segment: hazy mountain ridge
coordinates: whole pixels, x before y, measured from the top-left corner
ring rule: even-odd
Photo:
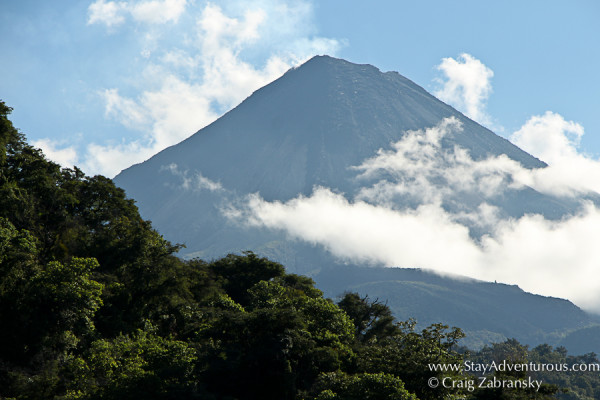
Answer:
[[[407,132],[436,128],[443,121],[452,121],[459,128],[449,130],[440,137],[439,151],[450,153],[457,148],[465,150],[474,163],[492,157],[507,157],[527,169],[545,167],[544,163],[466,117],[396,72],[381,72],[371,65],[359,65],[325,56],[319,56],[288,72],[272,83],[258,90],[238,106],[184,141],[161,152],[144,163],[130,167],[114,179],[136,201],[141,212],[169,241],[186,243],[182,256],[213,259],[231,252],[250,250],[281,262],[293,272],[308,273],[333,297],[343,288],[335,283],[346,266],[319,244],[298,240],[283,230],[248,224],[247,216],[239,213],[246,205],[248,195],[256,193],[266,202],[282,202],[312,194],[315,187],[327,188],[351,201],[359,197],[364,189],[381,181],[381,177],[359,179],[360,172],[356,168],[407,137]],[[398,318],[415,317],[422,322],[445,322],[475,332],[489,331],[491,336],[517,337],[534,342],[557,339],[566,332],[592,324],[593,320],[570,302],[529,295],[511,286],[499,285],[490,288],[500,291],[497,298],[507,304],[513,296],[530,305],[506,308],[479,301],[469,291],[484,295],[486,284],[480,283],[460,287],[452,279],[442,278],[435,283],[391,277],[381,281],[363,275],[356,269],[353,273],[364,278],[362,283],[347,284],[346,288],[388,299]],[[552,220],[576,211],[577,201],[545,195],[527,187],[517,189],[505,188],[501,195],[489,199],[467,193],[445,201],[443,206],[454,212],[473,211],[487,199],[503,216],[517,218],[528,213],[539,213]],[[544,321],[528,319],[529,313],[550,309],[561,315],[557,326],[547,326]],[[408,300],[417,298],[429,305],[406,306]],[[483,227],[471,226],[471,233],[476,236],[486,233]],[[441,293],[454,300],[440,303],[431,311]],[[322,269],[331,265],[337,274],[327,275]],[[500,315],[509,328],[495,321],[494,314]],[[394,204],[399,207],[414,207],[407,203]],[[533,306],[538,300],[544,307]]]
[[[501,341],[511,337],[534,346],[543,343],[566,346],[575,349],[575,344],[565,338],[566,332],[573,332],[599,322],[598,318],[591,317],[568,300],[535,295],[525,292],[517,286],[483,281],[462,277],[443,277],[434,273],[417,269],[372,267],[368,268],[345,266],[324,269],[313,278],[318,282],[323,282],[321,288],[329,296],[336,298],[346,291],[354,291],[370,298],[382,300],[394,311],[397,319],[404,320],[418,316],[418,325],[424,327],[440,321],[462,327],[468,335],[462,342],[471,348],[477,348],[490,341]],[[592,351],[588,345],[581,343],[576,354]]]

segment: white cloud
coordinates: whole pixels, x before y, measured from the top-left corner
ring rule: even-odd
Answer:
[[[379,151],[376,155],[354,168],[362,173],[359,177],[367,182],[376,181],[372,186],[363,188],[359,195],[361,199],[388,205],[400,200],[420,203],[453,204],[458,208],[466,196],[488,201],[503,194],[507,190],[517,190],[524,187],[530,187],[542,193],[553,196],[575,198],[584,194],[600,193],[600,162],[577,152],[576,144],[583,134],[583,127],[554,113],[547,113],[542,116],[535,116],[510,137],[516,145],[551,163],[547,168],[531,169],[523,168],[520,164],[504,155],[490,157],[475,162],[465,149],[455,147],[443,150],[441,143],[442,138],[452,132],[459,133],[462,129],[459,120],[452,118],[445,119],[436,127],[405,133],[403,139],[391,145],[391,149]]]
[[[547,112],[542,116],[534,116],[529,119],[526,124],[513,134],[510,139],[513,143],[550,164],[560,163],[564,161],[568,161],[579,156],[577,149],[580,140],[584,133],[584,130],[582,126],[572,121],[567,121],[557,113]]]
[[[489,281],[496,280],[517,285],[529,292],[570,299],[580,306],[590,309],[600,310],[600,281],[589,278],[600,274],[600,249],[595,241],[600,234],[600,211],[590,205],[579,215],[560,221],[551,222],[538,215],[525,216],[517,220],[500,221],[493,232],[478,244],[469,235],[467,227],[455,221],[455,217],[436,205],[423,205],[414,210],[396,210],[360,201],[350,202],[341,195],[324,188],[317,188],[310,197],[299,197],[284,203],[266,201],[254,194],[248,202],[250,215],[242,213],[252,224],[285,231],[293,237],[321,245],[340,258],[353,261],[381,263],[388,266],[417,267],[429,269],[444,274],[462,275]]]
[[[212,3],[202,4],[177,0],[108,3],[98,0],[90,6],[90,23],[104,23],[109,27],[118,23],[127,12],[136,20],[153,24],[174,21],[184,12],[194,15],[192,26],[182,24],[176,34],[180,39],[174,47],[171,39],[164,41],[157,26],[146,32],[139,32],[142,39],[140,54],[149,61],[136,79],[135,88],[144,88],[132,96],[123,96],[118,88],[103,89],[100,94],[105,103],[105,115],[141,136],[116,144],[98,143],[88,146],[84,163],[89,172],[113,175],[133,163],[142,162],[153,154],[179,142],[213,121],[222,113],[237,105],[254,91],[278,77],[291,67],[317,53],[334,53],[341,46],[336,40],[314,36],[311,20],[312,8],[309,3],[300,1],[291,6],[284,2],[267,0],[251,4],[236,3],[228,8],[233,15],[228,14],[220,7]]]
[[[479,60],[468,54],[462,53],[457,59],[449,58],[444,58],[437,67],[445,76],[442,81],[443,87],[434,93],[435,96],[455,107],[470,118],[484,125],[491,125],[491,119],[487,113],[486,109],[486,105],[488,98],[492,91],[491,80],[494,74],[493,71],[486,66]]]
[[[574,197],[583,193],[592,192],[600,193],[600,161],[580,153],[577,148],[584,131],[582,126],[572,121],[566,121],[561,115],[547,111],[544,115],[531,117],[522,127],[511,136],[511,141],[520,147],[549,164],[548,168],[533,170],[519,176],[522,182],[531,186],[542,192]]]
[[[269,56],[263,69],[257,68],[248,62],[243,61],[240,54],[245,47],[258,40],[258,27],[265,18],[265,10],[248,10],[244,12],[242,19],[231,18],[225,15],[219,7],[210,4],[202,11],[197,24],[197,34],[203,72],[203,89],[206,96],[210,97],[224,108],[228,109],[234,106],[254,91],[279,76],[291,66],[288,60],[276,55]]]
[[[201,16],[198,21],[202,37],[202,44],[205,51],[214,52],[224,46],[230,47],[232,43],[234,47],[257,40],[259,38],[258,29],[265,19],[266,15],[265,11],[258,9],[249,9],[244,11],[243,18],[234,18],[226,16],[220,7],[209,3],[204,9]]]
[[[206,97],[203,92],[204,88],[200,85],[187,83],[172,75],[168,75],[163,79],[161,88],[156,91],[143,92],[139,99],[139,103],[152,117],[152,136],[155,147],[161,150],[186,138],[202,127],[213,121],[217,116],[212,110],[210,106],[211,99]]]
[[[590,204],[580,214],[560,221],[549,221],[538,215],[528,215],[516,221],[504,221],[489,238],[484,241],[481,253],[481,278],[489,280],[494,279],[517,284],[528,291],[545,295],[571,299],[579,306],[600,312],[600,282],[596,278],[600,272],[600,266],[597,261],[600,256],[600,248],[597,244],[597,238],[600,233],[600,210]]]
[[[88,24],[104,24],[108,29],[124,23],[128,14],[136,21],[152,24],[163,24],[169,22],[177,22],[180,16],[185,10],[187,4],[187,0],[166,0],[160,1],[156,0],[131,2],[123,1],[117,2],[113,1],[97,0],[88,7]]]
[[[107,2],[104,0],[97,0],[88,7],[88,24],[94,24],[98,23],[103,24],[110,28],[114,26],[122,24],[125,20],[124,13],[127,7],[126,2],[117,2],[111,1]]]
[[[169,171],[171,174],[181,179],[180,189],[196,191],[205,190],[213,192],[223,191],[224,189],[221,183],[210,179],[204,176],[200,172],[196,171],[190,178],[190,174],[188,170],[180,170],[177,164],[173,163],[162,167],[161,170]]]
[[[105,101],[105,115],[119,120],[124,125],[130,129],[144,129],[150,124],[151,116],[146,109],[131,99],[125,98],[120,95],[118,89],[107,89],[100,93]]]
[[[414,210],[409,210],[402,212],[360,201],[351,203],[340,194],[336,194],[325,188],[316,188],[311,197],[299,197],[286,203],[276,202],[268,203],[256,195],[249,197],[250,223],[284,230],[294,237],[301,238],[307,241],[323,245],[335,255],[341,258],[409,267],[422,267],[431,268],[437,266],[436,270],[455,274],[461,265],[474,265],[466,258],[478,256],[476,246],[468,240],[469,233],[467,228],[451,221],[447,214],[437,205],[423,205]],[[431,257],[424,266],[424,255]],[[433,245],[437,247],[436,251],[430,251]]]
[[[170,22],[177,22],[180,16],[185,10],[187,4],[187,0],[164,0],[162,1],[152,0],[139,2],[131,6],[131,13],[134,19],[139,21],[158,24]]]
[[[120,96],[117,89],[105,90],[102,94],[106,102],[106,115],[115,119],[128,128],[144,132],[144,137],[128,142],[115,145],[109,144],[89,144],[85,163],[86,171],[95,171],[112,177],[123,169],[133,164],[145,161],[158,152],[185,139],[197,130],[216,119],[217,115],[211,110],[210,99],[204,95],[202,86],[186,83],[171,74],[162,78],[160,90],[142,92],[137,101],[132,99]]]
[[[182,68],[187,71],[191,73],[195,70],[199,68],[199,64],[200,60],[196,57],[194,57],[186,52],[179,49],[174,49],[166,52],[163,56],[161,62],[167,65],[171,65],[177,68]]]
[[[209,179],[205,177],[200,173],[196,173],[192,182],[192,187],[201,190],[205,189],[211,191],[222,191],[223,188],[220,182],[216,182]]]
[[[71,168],[78,163],[78,156],[76,150],[73,146],[58,148],[61,144],[49,139],[41,139],[32,142],[32,146],[41,149],[47,158],[67,168]]]
[[[446,135],[462,132],[462,123],[452,116],[443,120],[437,126],[421,130],[406,132],[401,140],[391,144],[391,150],[380,149],[375,156],[366,160],[360,165],[353,168],[362,173],[357,177],[365,182],[375,182],[372,186],[363,188],[359,193],[358,198],[379,204],[391,205],[395,203],[443,204],[461,208],[466,197],[477,199],[481,201],[499,196],[507,189],[515,190],[523,186],[521,181],[527,172],[515,161],[504,155],[492,156],[480,161],[473,160],[465,149],[454,147],[447,149],[442,146],[442,140]],[[474,203],[474,209],[480,206]]]
[[[153,148],[137,141],[122,143],[114,145],[101,145],[94,143],[89,144],[86,149],[86,153],[80,167],[88,173],[93,174],[100,173],[106,176],[112,177],[128,166],[145,160],[151,157],[155,152]]]

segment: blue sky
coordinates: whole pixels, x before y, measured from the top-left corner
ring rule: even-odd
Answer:
[[[600,2],[592,1],[430,1],[291,1],[277,0],[208,2],[197,0],[60,0],[49,2],[22,0],[3,3],[0,9],[0,46],[4,58],[0,66],[0,98],[14,108],[13,121],[31,141],[64,165],[77,164],[90,174],[101,173],[112,176],[131,164],[142,161],[163,148],[181,141],[247,97],[250,93],[314,54],[329,54],[354,62],[372,64],[385,71],[394,69],[508,139],[532,117],[551,111],[576,124],[585,131],[569,138],[579,151],[595,159],[600,154],[599,77]]]

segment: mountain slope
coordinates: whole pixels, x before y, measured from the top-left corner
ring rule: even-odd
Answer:
[[[464,124],[463,134],[445,139],[445,148],[456,144],[468,150],[475,160],[491,155],[506,154],[526,167],[543,167],[544,164],[497,135],[477,124],[429,94],[420,87],[395,72],[382,73],[370,65],[356,65],[345,61],[323,56],[314,58],[300,67],[289,71],[279,79],[257,91],[233,110],[181,143],[165,150],[139,166],[133,166],[119,174],[114,180],[131,191],[144,191],[144,185],[139,179],[148,170],[176,162],[179,167],[198,170],[209,179],[217,179],[227,188],[234,188],[240,192],[260,191],[265,199],[287,200],[300,193],[309,194],[314,184],[321,184],[348,192],[354,187],[348,166],[356,165],[400,138],[405,131],[434,126],[443,118],[455,116]]]
[[[567,300],[530,294],[513,285],[486,282],[463,278],[451,279],[418,269],[384,268],[379,267],[367,268],[345,266],[326,268],[313,278],[318,282],[323,282],[321,288],[329,297],[336,298],[346,291],[352,291],[386,303],[393,311],[398,320],[416,319],[421,328],[439,322],[460,327],[468,334],[463,343],[474,350],[491,341],[497,342],[512,338],[533,346],[544,343],[556,346],[563,345],[577,354],[583,354],[580,350],[584,348],[588,352],[600,350],[597,341],[584,340],[577,345],[571,338],[598,328],[586,328],[599,322]]]
[[[325,56],[319,56],[285,74],[279,79],[257,91],[237,107],[184,141],[161,152],[142,164],[132,166],[117,176],[115,182],[137,201],[143,215],[151,220],[166,237],[176,242],[185,242],[187,256],[217,257],[230,250],[241,250],[248,246],[256,250],[279,238],[261,232],[245,233],[239,238],[240,226],[227,229],[231,221],[224,219],[219,210],[234,198],[257,192],[267,201],[291,199],[299,195],[309,195],[315,186],[324,186],[343,193],[351,200],[366,183],[357,180],[357,171],[352,169],[400,139],[409,131],[435,126],[444,118],[455,117],[462,123],[462,131],[442,137],[442,148],[449,149],[458,146],[467,150],[474,160],[504,154],[527,168],[543,167],[545,164],[443,103],[409,80],[394,72],[383,73],[373,66],[359,65]],[[571,205],[527,189],[516,193],[508,193],[499,205],[507,215],[518,217],[526,213],[539,212],[551,218],[557,218],[570,210]]]
[[[364,277],[374,271],[350,268],[318,244],[289,237],[280,230],[248,223],[249,217],[239,212],[248,201],[248,195],[256,193],[265,201],[282,202],[310,195],[315,187],[325,187],[335,193],[342,193],[349,202],[360,198],[365,189],[395,178],[394,171],[383,177],[363,177],[358,167],[393,148],[393,144],[410,137],[410,131],[429,129],[449,120],[461,128],[450,130],[439,138],[439,152],[455,158],[465,153],[474,163],[494,156],[514,162],[526,169],[543,168],[545,164],[432,96],[419,86],[395,72],[384,73],[369,65],[359,65],[326,56],[319,56],[288,72],[270,84],[258,90],[234,109],[186,140],[161,152],[145,162],[128,168],[113,180],[137,201],[140,211],[168,239],[188,246],[180,253],[185,257],[216,258],[231,252],[250,250],[284,264],[290,271],[314,276],[319,287],[341,289],[336,283],[344,274],[362,276],[363,286],[355,283],[346,287],[383,298],[402,299],[390,305],[399,318],[411,315],[424,322],[450,315],[444,322],[461,326],[487,337],[516,336],[527,339],[554,337],[592,323],[592,319],[572,304],[527,294],[510,286],[494,286],[500,300],[516,295],[522,303],[512,309],[518,314],[502,319],[509,325],[504,327],[492,318],[483,318],[490,306],[475,300],[486,292],[477,288],[475,297],[468,293],[474,286],[457,286],[450,278],[442,278],[436,283],[407,281],[394,275],[378,281]],[[470,212],[485,204],[491,204],[504,219],[531,213],[541,214],[548,219],[557,219],[576,210],[576,202],[545,195],[527,187],[514,188],[507,184],[501,195],[490,197],[459,191],[443,197],[442,207],[456,214]],[[543,320],[528,320],[529,310],[559,310],[562,316],[556,326],[547,326]],[[417,207],[408,200],[401,198],[392,201],[394,209]],[[469,227],[472,237],[480,237],[487,232],[476,223]],[[419,304],[405,308],[410,299],[421,299]],[[446,160],[441,160],[435,166],[442,174]],[[444,186],[444,179],[434,175],[435,185]],[[335,274],[326,274],[330,265]],[[507,304],[498,304],[495,313]]]

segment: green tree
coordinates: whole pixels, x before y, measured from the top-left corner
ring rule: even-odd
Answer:
[[[364,373],[353,375],[349,375],[342,372],[333,372],[331,373],[323,373],[319,378],[313,389],[315,394],[313,398],[315,400],[417,400],[417,397],[406,390],[402,381],[394,375],[382,373]]]
[[[380,303],[377,299],[371,302],[367,296],[361,298],[357,293],[346,293],[342,299],[337,305],[345,311],[352,320],[355,326],[357,339],[361,342],[365,342],[374,339],[380,340],[400,333],[400,330],[393,317],[391,311],[387,305]]]
[[[83,357],[78,357],[71,360],[67,371],[71,377],[65,398],[70,399],[88,398],[93,399],[183,399],[206,398],[195,377],[196,350],[187,343],[157,336],[151,326],[147,326],[145,330],[140,330],[131,335],[122,335],[110,340],[103,339],[93,342]]]
[[[267,281],[273,278],[283,276],[285,271],[284,267],[280,264],[258,256],[251,252],[247,252],[241,255],[230,254],[223,258],[213,262],[208,266],[219,284],[233,300],[244,306],[248,303],[248,290],[257,283],[261,281]]]
[[[95,336],[110,338],[134,332],[151,319],[164,334],[177,334],[185,328],[188,309],[195,305],[197,287],[202,286],[202,277],[197,268],[176,258],[173,254],[178,248],[165,240],[140,216],[132,200],[126,199],[124,191],[115,187],[111,180],[100,176],[88,177],[77,169],[64,169],[45,158],[41,151],[27,144],[24,135],[14,128],[8,117],[12,110],[0,101],[0,327],[0,397],[15,393],[37,393],[31,398],[48,398],[64,390],[65,376],[61,374],[66,360],[84,350]]]
[[[350,345],[353,339],[354,327],[345,313],[329,300],[324,299],[312,285],[312,281],[295,276],[268,273],[272,266],[267,263],[264,277],[273,277],[268,280],[258,280],[242,294],[239,289],[248,285],[235,285],[232,290],[239,298],[244,299],[245,305],[228,306],[220,311],[203,333],[204,340],[216,344],[210,351],[209,367],[202,375],[210,390],[221,395],[244,399],[296,399],[299,393],[308,391],[321,371],[336,371],[348,364],[353,355]],[[227,261],[230,274],[234,277],[236,268],[243,269],[257,259],[252,253],[234,258],[229,256]],[[238,383],[234,386],[226,384],[232,380]],[[232,288],[226,284],[224,288]]]
[[[3,362],[0,366],[0,395],[8,396],[23,393],[35,393],[34,398],[43,398],[63,389],[64,379],[60,372],[71,355],[87,345],[95,335],[93,320],[94,314],[102,304],[101,297],[102,285],[90,278],[92,271],[97,265],[96,259],[82,259],[74,258],[67,263],[51,262],[44,266],[34,265],[28,269],[26,265],[12,264],[8,281],[12,281],[10,288],[3,287],[0,296],[0,326],[4,327],[0,341],[0,358]]]
[[[526,380],[531,376],[536,376],[526,368],[515,368],[514,365],[529,365],[529,351],[528,346],[522,345],[515,339],[509,339],[502,343],[495,343],[490,346],[487,346],[472,357],[476,362],[488,364],[502,365],[484,378],[495,379],[502,382]],[[481,388],[474,392],[473,398],[478,399],[549,399],[554,398],[558,391],[558,386],[545,383],[543,383],[540,389],[535,388],[505,387]],[[540,352],[546,354],[550,347],[539,347]]]
[[[461,372],[447,372],[435,371],[430,368],[430,364],[463,364],[463,355],[456,350],[457,343],[465,334],[458,328],[451,328],[442,324],[434,324],[424,329],[420,333],[415,331],[416,321],[410,320],[398,323],[399,333],[367,346],[360,347],[357,356],[357,363],[356,370],[360,372],[393,374],[403,381],[407,390],[416,394],[419,399],[436,399],[464,395],[463,390],[456,388],[446,388],[442,387],[430,388],[427,381],[431,378],[437,378],[441,381],[445,377],[451,377],[457,381],[464,378]]]

